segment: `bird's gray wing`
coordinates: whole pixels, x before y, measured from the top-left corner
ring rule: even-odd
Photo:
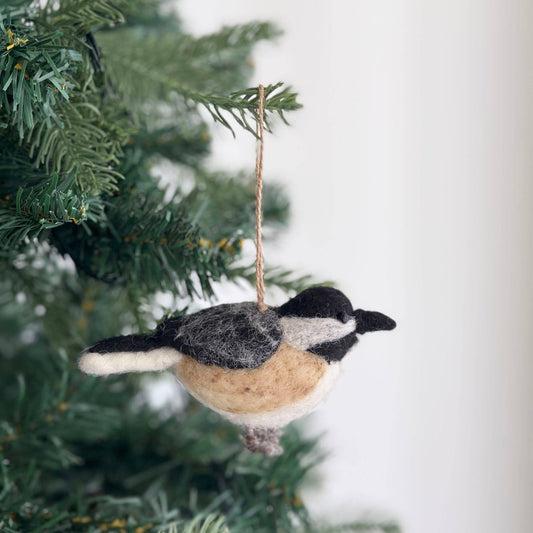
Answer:
[[[202,364],[215,365],[232,369],[251,369],[259,367],[275,353],[281,343],[282,331],[278,315],[272,310],[260,311],[254,301],[234,304],[224,304],[205,309],[196,313],[169,320],[161,324],[158,330],[162,343],[192,357]]]

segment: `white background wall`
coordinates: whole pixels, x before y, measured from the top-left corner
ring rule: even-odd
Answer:
[[[276,44],[261,45],[255,55],[257,69],[253,84],[285,80],[297,89],[305,109],[290,116],[292,127],[278,126],[266,143],[265,179],[283,181],[293,202],[292,224],[285,238],[266,248],[266,261],[336,281],[355,305],[388,313],[399,322],[396,332],[367,335],[345,362],[343,377],[327,403],[309,422],[312,432],[326,431],[324,445],[332,452],[323,467],[324,484],[306,497],[313,512],[334,522],[355,517],[361,509],[379,509],[399,519],[407,533],[493,533],[531,531],[533,520],[533,423],[531,397],[533,289],[533,3],[526,0],[394,0],[318,1],[181,0],[178,4],[188,26],[195,34],[213,31],[224,24],[260,19],[276,20],[286,33]],[[235,140],[225,131],[217,130],[213,161],[217,167],[254,169],[253,139],[243,134]]]

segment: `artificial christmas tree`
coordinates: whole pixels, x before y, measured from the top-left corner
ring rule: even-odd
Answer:
[[[0,392],[0,531],[119,531],[141,533],[156,531],[289,531],[312,528],[309,513],[298,494],[304,477],[320,458],[313,441],[306,440],[292,427],[283,440],[285,455],[266,459],[240,450],[238,430],[191,400],[182,411],[154,410],[146,400],[146,382],[138,377],[95,379],[79,373],[75,360],[83,349],[104,337],[154,328],[158,311],[154,296],[162,290],[174,294],[173,309],[178,316],[198,299],[212,297],[214,281],[254,280],[254,267],[242,262],[241,243],[254,235],[254,183],[248,176],[208,172],[202,166],[211,138],[202,110],[230,129],[241,127],[252,132],[257,105],[255,89],[243,90],[251,68],[249,57],[254,43],[278,33],[270,24],[252,24],[228,28],[196,40],[184,33],[180,20],[156,0],[112,1],[59,1],[44,2],[3,2],[0,8],[0,32],[5,42],[0,57]],[[265,120],[298,108],[294,93],[276,84],[265,88]],[[264,225],[273,227],[286,222],[288,203],[279,187],[265,187]],[[307,281],[280,269],[267,272],[267,282],[287,290],[301,290]],[[171,162],[179,178],[172,188],[161,186],[156,168],[162,160]],[[394,532],[396,525],[357,524],[350,526],[356,532],[373,527]]]

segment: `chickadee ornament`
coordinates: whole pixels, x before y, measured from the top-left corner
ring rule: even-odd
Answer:
[[[358,309],[354,311],[349,299],[340,291],[327,287],[316,287],[305,290],[279,307],[260,310],[256,302],[250,302],[218,305],[192,314],[166,320],[152,334],[119,336],[102,341],[88,349],[79,360],[79,369],[88,374],[102,376],[119,373],[171,370],[175,376],[195,398],[233,423],[246,427],[245,444],[249,450],[270,455],[282,453],[278,441],[281,427],[313,410],[327,395],[339,374],[340,362],[358,340],[358,336],[372,331],[391,330],[396,326],[394,320],[380,313]]]

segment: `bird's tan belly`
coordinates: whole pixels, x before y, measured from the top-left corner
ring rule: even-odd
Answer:
[[[241,369],[233,370],[199,363],[191,357],[185,356],[175,365],[174,370],[177,377],[192,394],[205,404],[218,410],[236,414],[259,413],[273,411],[305,398],[313,391],[326,372],[328,365],[326,361],[316,355],[296,349],[282,342],[273,357],[257,369]]]

